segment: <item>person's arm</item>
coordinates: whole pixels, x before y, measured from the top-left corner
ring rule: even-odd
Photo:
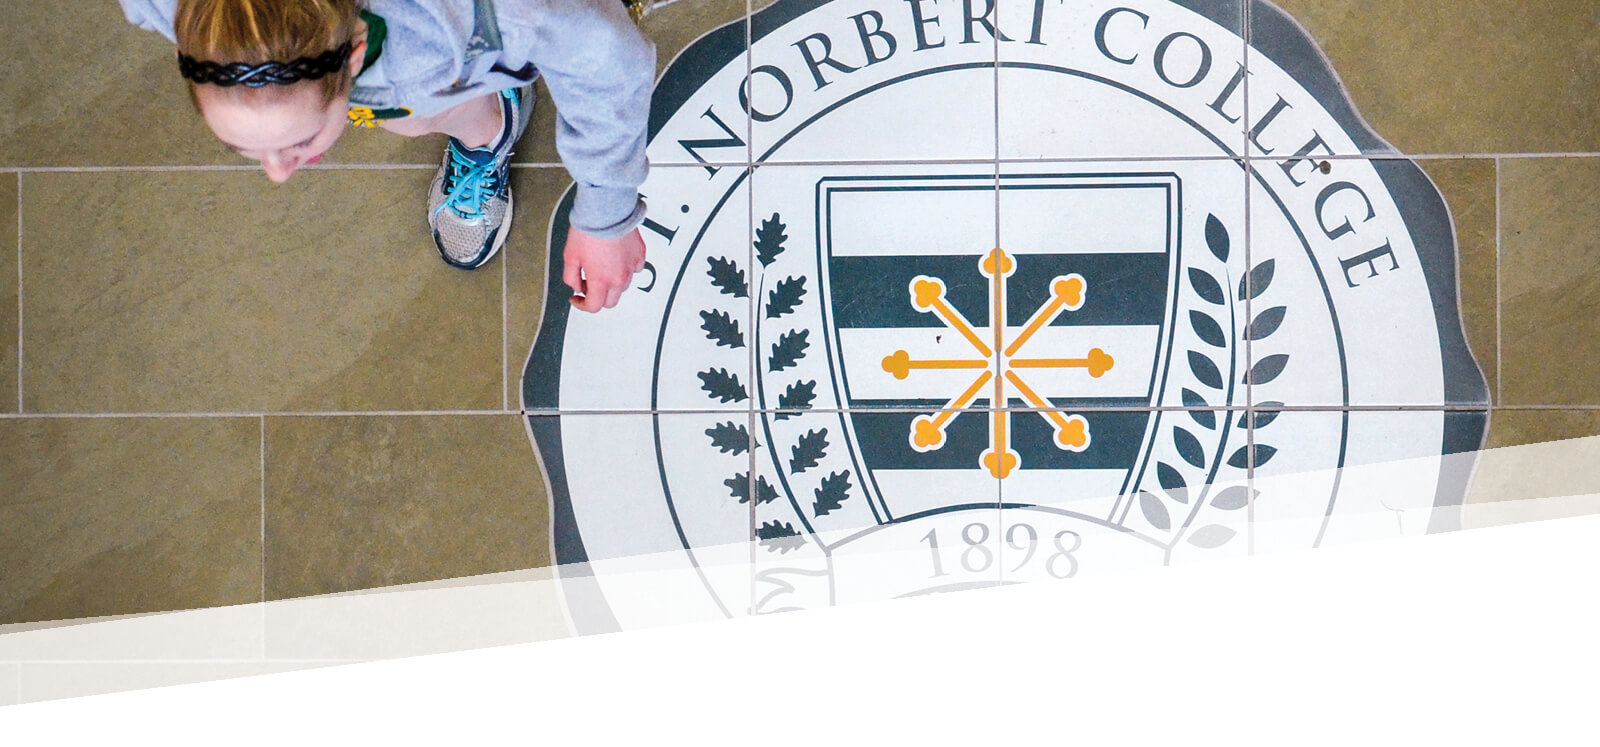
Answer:
[[[127,20],[134,25],[149,31],[157,32],[175,44],[174,19],[177,0],[119,0]]]
[[[557,109],[555,141],[563,162],[578,186],[570,219],[573,230],[567,238],[564,280],[584,299],[572,301],[582,310],[595,311],[615,305],[633,272],[642,269],[644,248],[638,229],[646,210],[638,191],[648,172],[645,150],[651,96],[655,73],[655,49],[616,0],[548,0],[535,10],[535,60]]]

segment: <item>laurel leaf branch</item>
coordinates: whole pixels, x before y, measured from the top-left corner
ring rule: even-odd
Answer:
[[[1240,282],[1237,296],[1241,301],[1259,299],[1272,284],[1275,274],[1275,259],[1267,259],[1253,267]],[[1251,319],[1243,334],[1245,339],[1254,342],[1262,341],[1281,330],[1288,307],[1280,305],[1265,309]],[[1288,354],[1274,354],[1263,357],[1250,366],[1241,379],[1244,384],[1254,386],[1265,385],[1275,380],[1282,374],[1290,359]],[[1229,458],[1227,463],[1235,468],[1260,467],[1276,456],[1277,449],[1269,444],[1256,442],[1236,450]],[[1255,431],[1273,422],[1280,415],[1278,410],[1262,410],[1262,406],[1281,407],[1283,402],[1266,402],[1248,409],[1240,418],[1240,426],[1252,429],[1251,440],[1255,441]]]
[[[1182,388],[1181,395],[1183,404],[1193,422],[1210,431],[1218,429],[1218,416],[1202,392],[1208,389],[1223,392],[1226,386],[1221,366],[1209,354],[1206,347],[1187,351],[1186,361],[1193,376],[1204,388],[1200,389]],[[1221,310],[1202,307],[1189,310],[1189,322],[1196,336],[1215,353],[1225,355],[1233,354],[1237,339],[1231,323],[1227,329],[1212,312]],[[1199,299],[1214,307],[1231,308],[1231,302],[1216,276],[1198,267],[1191,267],[1187,274],[1189,287]],[[1173,445],[1184,465],[1204,471],[1209,462],[1205,447],[1192,430],[1175,424],[1172,428]],[[1206,216],[1205,242],[1211,253],[1225,268],[1231,254],[1231,237],[1222,221],[1214,214]],[[1188,504],[1190,488],[1181,471],[1172,464],[1157,460],[1156,477],[1165,492],[1178,503]],[[1165,532],[1173,528],[1173,519],[1166,505],[1154,493],[1141,491],[1138,499],[1142,513],[1152,526]],[[1188,539],[1201,547],[1214,547],[1226,543],[1235,534],[1224,526],[1212,525],[1201,529]],[[1281,315],[1266,316],[1255,330],[1264,337],[1275,331]],[[1272,270],[1270,266],[1251,281],[1270,280]],[[1224,492],[1230,502],[1234,497]]]

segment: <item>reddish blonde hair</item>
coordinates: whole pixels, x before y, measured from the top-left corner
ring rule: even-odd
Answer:
[[[178,52],[200,61],[259,64],[271,61],[288,62],[303,57],[315,57],[353,40],[361,8],[360,0],[178,0],[174,21]],[[281,100],[309,87],[317,88],[324,108],[349,91],[353,79],[347,65],[319,79],[284,85],[215,87],[241,99],[264,97]],[[195,83],[187,80],[191,102],[199,109]]]

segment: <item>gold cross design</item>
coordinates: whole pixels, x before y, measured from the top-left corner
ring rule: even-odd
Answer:
[[[966,389],[948,402],[937,414],[916,416],[909,436],[912,448],[924,453],[941,449],[946,443],[946,427],[991,384],[990,446],[980,456],[980,465],[1002,480],[1020,465],[1020,455],[1009,446],[1009,412],[1002,409],[1011,388],[1052,424],[1058,448],[1079,453],[1089,448],[1090,436],[1087,420],[1079,415],[1063,415],[1025,381],[1018,369],[1084,368],[1091,377],[1100,378],[1115,365],[1112,357],[1096,346],[1081,358],[1017,358],[1032,337],[1064,312],[1082,308],[1088,283],[1078,274],[1055,277],[1050,284],[1051,296],[1012,340],[1006,341],[1005,317],[1007,308],[1006,281],[1016,270],[1016,259],[997,247],[979,262],[979,271],[990,283],[991,339],[985,340],[976,327],[947,302],[945,282],[937,278],[917,276],[910,285],[911,304],[917,311],[933,314],[970,343],[978,357],[958,360],[915,360],[903,349],[883,358],[883,369],[899,380],[907,379],[912,370],[973,370],[981,371]]]

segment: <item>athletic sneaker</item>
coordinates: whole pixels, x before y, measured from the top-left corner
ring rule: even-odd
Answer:
[[[503,124],[499,137],[490,147],[468,148],[453,137],[449,138],[442,165],[430,188],[429,221],[437,248],[446,264],[463,269],[474,269],[487,263],[500,249],[510,228],[512,201],[508,180],[512,147],[527,127],[534,104],[534,87],[530,85],[500,92]]]

